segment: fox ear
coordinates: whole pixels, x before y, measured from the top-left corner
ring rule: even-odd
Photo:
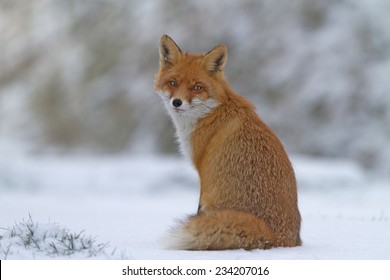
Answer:
[[[182,53],[180,49],[174,41],[167,35],[163,35],[160,40],[159,55],[160,53],[160,67],[168,67],[173,65],[177,63],[180,58]]]
[[[214,73],[223,72],[227,59],[227,47],[224,45],[219,45],[213,49],[205,55],[203,59],[203,63],[207,71],[211,72],[209,73]]]

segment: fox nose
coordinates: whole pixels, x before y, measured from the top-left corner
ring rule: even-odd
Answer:
[[[172,103],[173,106],[176,107],[176,108],[181,106],[182,105],[182,101],[179,99],[174,99]]]

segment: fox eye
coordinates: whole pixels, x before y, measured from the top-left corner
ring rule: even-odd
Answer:
[[[194,85],[193,88],[194,91],[201,91],[202,90],[202,86],[198,85]]]
[[[171,87],[176,87],[177,86],[177,82],[175,81],[170,81],[169,84]]]

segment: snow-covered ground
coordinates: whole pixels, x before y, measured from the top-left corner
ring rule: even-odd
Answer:
[[[86,258],[109,259],[390,259],[390,182],[373,178],[365,173],[352,162],[296,157],[292,158],[299,184],[299,204],[303,222],[301,234],[304,246],[294,248],[278,248],[265,251],[259,250],[248,251],[242,250],[200,252],[165,250],[159,241],[175,220],[197,211],[198,187],[197,175],[190,165],[180,158],[168,157],[135,156],[98,158],[82,157],[32,157],[20,156],[0,158],[0,259],[45,259],[49,258],[82,259]]]

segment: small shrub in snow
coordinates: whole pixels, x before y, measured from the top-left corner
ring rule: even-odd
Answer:
[[[39,224],[33,221],[30,215],[29,220],[16,223],[11,227],[0,230],[0,259],[12,258],[13,254],[20,256],[24,256],[28,258],[63,257],[74,255],[76,257],[82,258],[98,256],[100,254],[105,254],[104,250],[108,247],[108,243],[97,243],[93,237],[85,235],[83,231],[77,233],[73,233],[57,224],[51,223],[45,223]]]

